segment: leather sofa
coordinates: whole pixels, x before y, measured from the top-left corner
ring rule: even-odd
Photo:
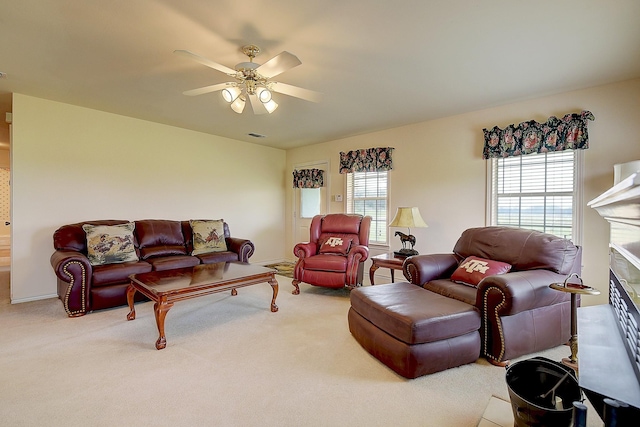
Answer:
[[[247,262],[254,252],[254,245],[250,240],[231,237],[228,225],[225,221],[223,227],[226,250],[195,255],[191,255],[193,248],[193,232],[189,221],[146,219],[135,222],[135,228],[133,232],[133,242],[138,260],[100,265],[92,265],[88,257],[87,238],[83,225],[106,226],[125,224],[129,222],[125,220],[104,220],[88,221],[61,226],[53,235],[53,243],[55,251],[52,255],[50,261],[57,278],[57,292],[69,317],[81,316],[93,310],[109,308],[126,304],[126,290],[130,282],[129,275],[146,272],[188,267],[203,264],[232,261]],[[141,294],[136,294],[137,301],[145,298]]]
[[[482,353],[491,363],[504,364],[510,359],[566,343],[570,337],[570,294],[550,289],[549,284],[562,283],[572,273],[581,274],[581,248],[565,239],[537,231],[518,228],[493,226],[468,229],[463,232],[450,254],[417,255],[406,259],[403,268],[404,275],[412,283],[432,292],[461,301],[477,308],[481,316],[481,327]],[[475,287],[454,282],[451,278],[454,272],[466,258],[472,256],[503,262],[512,265],[508,273],[487,276]]]

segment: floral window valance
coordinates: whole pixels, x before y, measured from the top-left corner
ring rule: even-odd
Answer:
[[[533,120],[524,122],[517,125],[510,125],[502,129],[494,126],[491,130],[483,129],[485,142],[483,152],[483,159],[517,156],[526,154],[577,149],[588,149],[588,143],[587,120],[594,120],[593,114],[589,111],[583,111],[579,113],[566,114],[561,120],[552,115],[545,123],[539,123]]]
[[[394,148],[390,147],[377,147],[379,148],[362,149],[346,152],[340,152],[340,174],[358,172],[378,172],[392,170],[392,152]]]
[[[320,169],[303,169],[299,170],[293,170],[293,188],[319,188],[324,186],[324,181],[323,179],[324,171]]]

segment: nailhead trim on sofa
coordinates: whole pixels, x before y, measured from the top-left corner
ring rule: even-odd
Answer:
[[[65,264],[63,268],[63,272],[70,277],[69,284],[65,293],[64,302],[63,306],[65,310],[69,316],[75,316],[86,313],[86,279],[85,281],[86,273],[85,268],[83,264],[77,261],[72,261]],[[69,297],[72,289],[74,285],[74,278],[72,274],[67,270],[67,267],[72,264],[78,264],[82,270],[81,298],[81,310],[71,311],[69,307]]]

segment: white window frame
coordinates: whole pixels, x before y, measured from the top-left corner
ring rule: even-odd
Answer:
[[[380,172],[362,172],[348,173],[345,180],[345,207],[347,213],[354,213],[364,215],[368,215],[372,217],[371,231],[370,236],[369,246],[383,246],[388,247],[389,243],[389,230],[388,226],[389,220],[389,199],[390,177],[389,171],[384,171]],[[355,174],[386,174],[386,197],[364,197],[356,199],[358,200],[385,200],[385,206],[384,212],[377,212],[384,215],[384,219],[378,219],[376,214],[369,212],[358,212],[354,210],[353,181]],[[378,239],[380,231],[384,231],[384,240]],[[376,238],[372,237],[373,234]]]
[[[574,158],[573,206],[572,209],[573,214],[572,221],[572,242],[577,245],[582,245],[583,229],[583,177],[584,157],[583,150],[573,150]],[[498,166],[498,159],[490,159],[487,163],[487,175],[486,179],[487,183],[486,225],[497,225],[496,204],[497,196],[495,193],[495,173]],[[556,152],[551,152],[546,155],[552,155]],[[551,193],[542,193],[545,194],[553,194]]]

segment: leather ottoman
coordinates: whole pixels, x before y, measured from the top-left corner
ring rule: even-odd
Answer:
[[[481,345],[479,330],[481,323],[480,315],[474,306],[437,294],[415,285],[405,282],[356,288],[350,294],[351,306],[348,315],[349,328],[356,340],[371,354],[397,373],[407,378],[414,378],[476,361],[480,355]]]

